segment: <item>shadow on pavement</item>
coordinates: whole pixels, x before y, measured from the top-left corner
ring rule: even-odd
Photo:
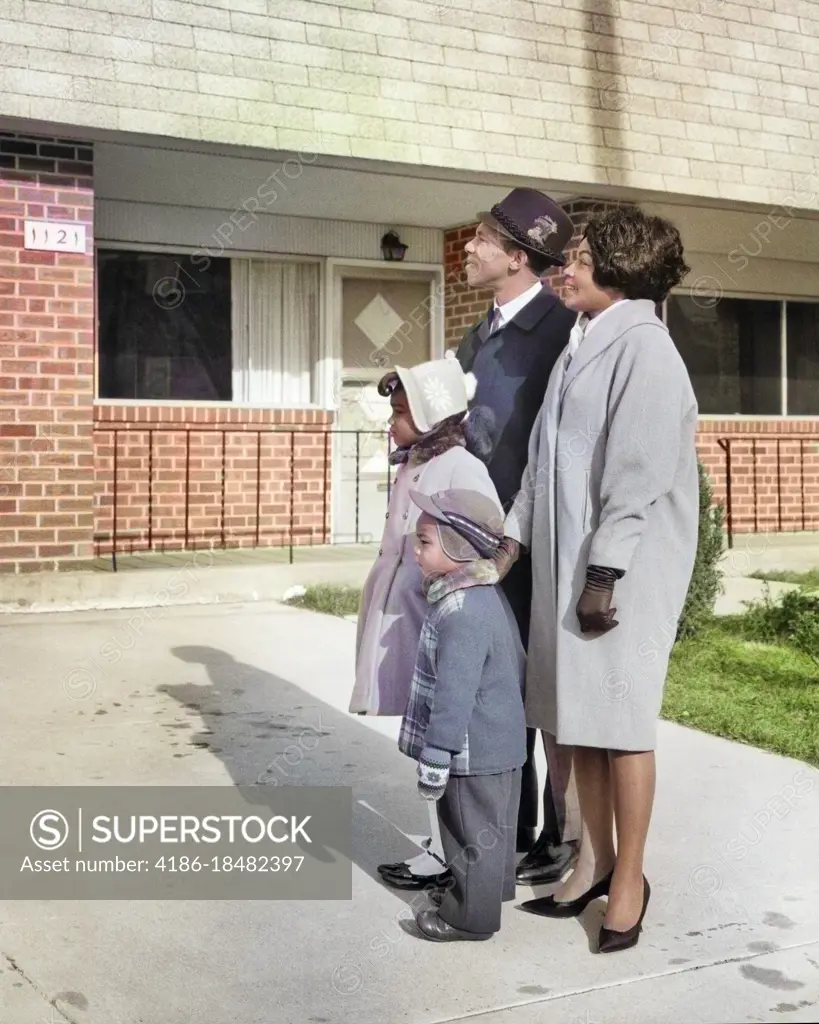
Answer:
[[[204,645],[172,647],[171,653],[183,662],[205,666],[210,683],[158,686],[158,690],[199,715],[203,729],[189,738],[191,745],[207,749],[222,761],[236,785],[264,787],[259,801],[268,806],[279,786],[348,786],[352,788],[352,859],[367,875],[382,884],[375,867],[381,862],[397,860],[419,851],[386,821],[360,805],[359,800],[366,801],[392,821],[415,823],[406,830],[424,834],[427,815],[423,802],[416,796],[414,768],[408,758],[397,759],[395,743],[283,678],[241,661],[222,650]],[[396,900],[418,908],[427,897],[390,889]],[[338,856],[340,852],[310,849],[310,855],[321,859]],[[395,771],[401,761],[406,762],[406,772]]]

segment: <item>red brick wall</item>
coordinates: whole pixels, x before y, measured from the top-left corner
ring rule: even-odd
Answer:
[[[0,467],[0,572],[23,572],[73,564],[92,555],[93,511],[92,440],[94,304],[93,273],[93,154],[89,144],[0,133]],[[54,219],[76,221],[86,224],[87,246],[85,255],[31,251],[24,249],[24,220]]]
[[[819,419],[803,420],[729,421],[700,420],[698,434],[698,452],[714,484],[715,498],[725,504],[727,499],[726,475],[727,457],[718,440],[730,442],[731,468],[731,513],[733,530],[737,533],[819,530]]]
[[[474,235],[475,225],[468,225],[449,230],[445,234],[445,251],[444,255],[446,288],[445,297],[445,347],[450,348],[457,347],[467,330],[482,318],[486,313],[492,300],[491,290],[470,288],[466,281],[463,269],[464,245]]]
[[[186,547],[241,547],[258,546],[281,546],[289,543],[291,515],[291,458],[295,472],[292,503],[294,544],[325,544],[330,523],[332,437],[327,434],[333,416],[319,411],[257,410],[226,406],[100,405],[95,408],[94,470],[97,505],[94,518],[96,553],[111,553],[114,530],[114,458],[116,449],[116,542],[118,551],[173,550]]]

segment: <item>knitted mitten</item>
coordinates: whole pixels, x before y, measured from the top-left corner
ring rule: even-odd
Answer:
[[[427,745],[422,750],[417,769],[419,794],[426,800],[439,800],[443,795],[449,778],[450,766],[452,756],[451,752]]]

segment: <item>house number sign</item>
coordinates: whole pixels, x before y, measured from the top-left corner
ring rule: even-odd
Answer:
[[[53,221],[27,220],[25,224],[24,247],[29,250],[75,253],[86,253],[86,225],[71,221]]]

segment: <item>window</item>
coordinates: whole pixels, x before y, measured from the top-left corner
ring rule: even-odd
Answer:
[[[819,415],[819,303],[787,301],[786,306],[786,329],[788,384],[787,391],[787,412],[792,415]]]
[[[666,321],[671,335],[687,366],[701,414],[778,415],[781,411],[781,304],[776,301],[725,298],[712,300],[701,296],[696,301],[688,295],[670,295],[667,300]]]
[[[265,405],[305,405],[313,401],[313,385],[318,354],[319,324],[319,268],[318,264],[261,260],[233,260],[233,392],[235,401]]]
[[[101,398],[233,401],[264,406],[301,406],[313,403],[319,338],[319,264],[312,263],[200,257],[103,250],[99,254],[99,393]]]
[[[98,275],[99,301],[99,394],[103,398],[205,400],[232,400],[231,357],[231,276],[229,259],[212,259],[207,267],[181,267],[184,257],[104,250],[99,252]]]

